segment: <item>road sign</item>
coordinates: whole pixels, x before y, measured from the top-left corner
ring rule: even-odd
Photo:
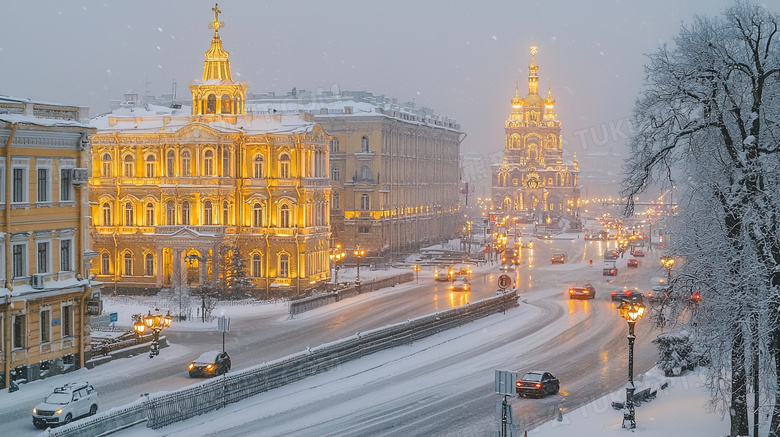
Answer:
[[[498,286],[503,289],[508,288],[511,284],[511,280],[510,276],[506,275],[500,275],[498,279]]]
[[[495,370],[495,393],[502,395],[515,396],[516,392],[515,386],[517,379],[517,373],[509,371],[501,370]]]
[[[118,320],[118,313],[114,312],[109,314],[110,318],[110,322],[117,322]]]
[[[224,333],[229,332],[230,322],[230,318],[225,316],[221,316],[217,319],[218,323],[218,330]]]

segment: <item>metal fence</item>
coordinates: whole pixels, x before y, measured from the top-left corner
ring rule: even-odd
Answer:
[[[401,274],[379,279],[372,280],[364,282],[359,285],[354,285],[337,291],[325,293],[289,302],[289,311],[290,317],[345,299],[356,296],[363,293],[372,292],[382,288],[395,286],[395,285],[412,281],[414,278],[414,273],[404,273]]]
[[[148,408],[146,399],[140,399],[132,403],[118,408],[114,408],[105,412],[98,413],[97,415],[84,419],[56,428],[50,428],[40,434],[43,436],[60,437],[83,436],[98,436],[112,433],[147,421],[147,410]]]

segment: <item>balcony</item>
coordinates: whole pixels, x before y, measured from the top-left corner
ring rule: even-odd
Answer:
[[[295,235],[295,228],[270,228],[273,229],[273,233],[276,235],[285,236],[291,236]]]
[[[161,235],[168,235],[173,234],[183,229],[189,229],[201,234],[222,235],[224,232],[224,226],[220,225],[202,225],[198,226],[192,225],[162,225],[156,227],[156,234]]]

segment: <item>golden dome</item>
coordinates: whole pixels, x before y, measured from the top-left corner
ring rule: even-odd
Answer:
[[[511,100],[512,107],[515,109],[518,109],[523,106],[523,99],[519,97],[519,92],[516,88],[516,93],[514,97]]]
[[[551,91],[551,86],[548,90],[548,94],[547,97],[544,102],[546,106],[552,106],[555,104],[555,100],[552,96]]]

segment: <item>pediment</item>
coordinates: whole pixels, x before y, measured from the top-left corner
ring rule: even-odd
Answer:
[[[176,132],[176,138],[181,141],[185,142],[189,141],[196,142],[198,141],[215,142],[219,141],[222,133],[207,125],[199,123],[194,123],[186,126]]]

